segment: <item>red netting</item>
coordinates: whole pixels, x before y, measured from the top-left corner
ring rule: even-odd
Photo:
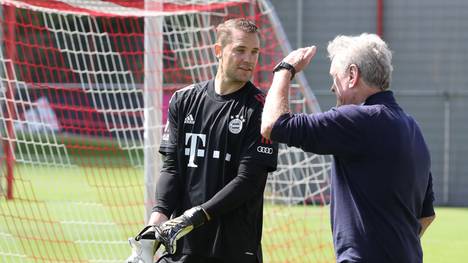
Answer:
[[[131,252],[126,240],[144,225],[145,209],[152,206],[153,185],[145,184],[144,177],[156,173],[158,139],[148,137],[159,134],[165,120],[168,100],[173,91],[192,83],[212,78],[216,72],[217,61],[213,53],[216,25],[229,18],[242,16],[254,20],[261,29],[262,50],[253,80],[256,85],[265,89],[269,87],[272,67],[283,57],[284,36],[278,30],[279,26],[267,1],[192,1],[188,4],[183,1],[144,5],[144,1],[75,1],[3,0],[1,22],[0,80],[1,124],[3,148],[1,155],[2,173],[0,177],[0,262],[122,262]],[[292,150],[283,150],[280,155],[279,170],[271,176],[266,191],[265,225],[263,242],[265,262],[326,262],[332,259],[326,208],[328,190],[327,164],[324,158]],[[303,86],[293,91],[293,97],[299,100],[292,108],[302,111],[309,111]],[[316,204],[307,208],[304,203]],[[161,117],[152,121],[152,115]]]

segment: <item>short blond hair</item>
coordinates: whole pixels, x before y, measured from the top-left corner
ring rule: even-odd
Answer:
[[[251,21],[245,18],[237,18],[233,19],[229,19],[222,23],[217,26],[216,31],[217,43],[221,44],[222,47],[226,46],[231,40],[232,30],[237,29],[242,31],[246,33],[256,33],[259,37],[259,31],[257,26]]]

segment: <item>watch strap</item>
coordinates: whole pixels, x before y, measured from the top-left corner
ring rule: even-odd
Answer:
[[[291,80],[293,79],[296,73],[294,66],[286,62],[283,61],[278,64],[277,64],[273,70],[273,73],[284,69],[290,71],[291,75]]]

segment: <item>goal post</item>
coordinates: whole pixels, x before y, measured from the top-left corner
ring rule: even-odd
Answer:
[[[262,45],[258,64],[252,80],[256,86],[266,91],[271,84],[273,66],[290,51],[290,46],[272,4],[267,0],[56,0],[0,0],[3,15],[0,19],[2,28],[0,50],[0,128],[3,145],[0,184],[12,194],[0,196],[0,262],[122,262],[130,253],[127,238],[135,234],[146,222],[154,204],[154,192],[161,161],[158,151],[163,126],[167,117],[168,102],[173,92],[188,85],[215,77],[218,62],[213,50],[216,25],[229,18],[247,17],[259,25]],[[326,262],[333,262],[328,220],[329,180],[330,163],[328,158],[281,145],[278,158],[278,170],[269,175],[265,192],[264,226],[262,242],[265,262],[301,262],[305,259]],[[291,88],[291,109],[296,112],[310,113],[321,110],[304,76],[300,73]],[[14,179],[8,187],[8,178]]]
[[[148,73],[144,75],[144,120],[144,130],[145,182],[145,223],[149,220],[154,203],[156,183],[158,179],[161,166],[161,160],[158,155],[158,149],[160,144],[162,123],[163,87],[163,16],[144,16],[144,23],[145,71]],[[160,0],[145,0],[145,10],[156,8],[156,10],[163,10],[163,2]]]
[[[4,96],[6,102],[4,106],[5,108],[3,112],[4,122],[4,126],[2,139],[3,153],[4,176],[6,180],[5,193],[7,199],[9,200],[13,199],[13,187],[14,175],[13,171],[14,165],[14,149],[15,145],[9,141],[4,139],[4,137],[10,138],[14,138],[13,125],[13,120],[15,116],[14,110],[12,105],[14,100],[15,88],[12,82],[15,78],[14,73],[14,60],[16,55],[16,51],[14,47],[15,32],[14,22],[15,24],[15,7],[6,7],[2,9],[4,17],[7,22],[2,34],[2,39],[4,43],[5,57],[5,62],[2,67],[2,73],[6,79]]]

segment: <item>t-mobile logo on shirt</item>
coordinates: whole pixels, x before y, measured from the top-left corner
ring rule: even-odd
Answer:
[[[199,167],[194,163],[195,157],[195,156],[200,157],[204,157],[205,155],[205,150],[201,149],[198,148],[199,144],[198,142],[200,138],[201,140],[201,147],[205,147],[206,138],[206,134],[185,133],[185,145],[189,147],[190,148],[185,148],[185,154],[186,156],[190,156],[189,158],[188,167]]]

